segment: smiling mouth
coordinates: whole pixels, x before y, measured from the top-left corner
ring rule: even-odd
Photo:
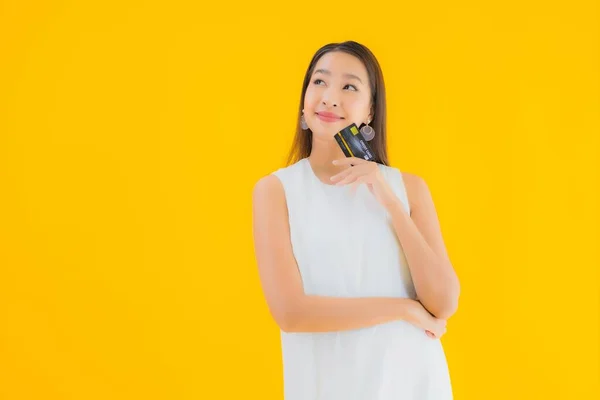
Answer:
[[[324,115],[317,113],[316,112],[317,117],[322,120],[330,122],[335,121],[343,120],[344,119],[343,117],[331,116]]]

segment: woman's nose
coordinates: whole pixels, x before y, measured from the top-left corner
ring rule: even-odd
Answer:
[[[330,106],[335,107],[339,104],[339,100],[337,97],[338,95],[333,88],[328,88],[328,89],[324,94],[323,92],[322,103],[326,106]]]

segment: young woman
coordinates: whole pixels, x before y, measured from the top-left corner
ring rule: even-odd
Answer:
[[[352,41],[326,45],[317,51],[310,63],[303,83],[297,129],[287,165],[260,179],[253,189],[254,242],[261,284],[270,312],[281,330],[285,400],[446,400],[452,398],[451,381],[440,337],[446,332],[446,321],[457,309],[460,286],[444,245],[431,195],[424,179],[389,166],[386,150],[386,109],[384,81],[379,64],[371,51],[361,44]],[[359,127],[364,122],[366,135],[376,134],[369,143],[375,155],[375,162],[345,156],[334,138],[335,133],[354,122]]]

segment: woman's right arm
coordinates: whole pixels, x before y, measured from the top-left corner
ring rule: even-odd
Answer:
[[[271,315],[282,330],[288,332],[322,332],[348,330],[361,328],[401,319],[409,319],[420,305],[416,300],[405,298],[383,297],[348,298],[305,295],[299,271],[291,246],[288,214],[283,185],[275,175],[269,175],[259,180],[253,190],[253,230],[255,251],[261,284]]]

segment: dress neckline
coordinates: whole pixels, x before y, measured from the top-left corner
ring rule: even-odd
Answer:
[[[307,156],[303,160],[306,165],[306,167],[313,180],[317,182],[319,185],[330,188],[334,190],[343,190],[348,188],[349,186],[348,185],[338,186],[335,184],[329,184],[324,182],[315,174],[311,164]]]

